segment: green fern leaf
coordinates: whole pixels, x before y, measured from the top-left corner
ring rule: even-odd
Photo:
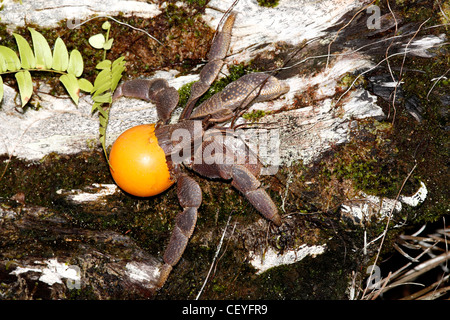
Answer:
[[[105,110],[102,106],[103,103],[94,102],[92,110],[92,112],[98,111],[99,113],[99,140],[102,145],[106,158],[108,159],[108,157],[106,149],[106,134],[107,126],[109,119],[109,108]]]
[[[108,39],[104,44],[103,47],[104,50],[110,50],[112,46],[113,40],[113,38]]]
[[[33,44],[35,59],[36,57],[36,69],[51,69],[53,59],[51,50],[49,45],[47,41],[42,34],[38,32],[32,28],[28,28],[31,34]]]
[[[60,80],[68,92],[70,96],[76,105],[78,105],[80,88],[79,87],[78,80],[74,75],[69,73],[70,74],[65,74],[60,77]]]
[[[116,59],[112,64],[112,67],[113,71],[116,67],[120,66],[124,66],[125,64],[125,57],[120,57]]]
[[[83,63],[83,59],[80,52],[75,49],[71,51],[68,65],[67,72],[70,74],[72,74],[77,77],[80,77],[83,72],[84,65]]]
[[[109,60],[103,60],[103,61],[97,64],[96,67],[98,69],[102,69],[100,70],[106,69],[110,69],[111,67],[111,61]]]
[[[106,134],[107,126],[109,118],[109,109],[104,109],[104,108],[100,106],[98,109],[99,113],[100,113],[99,120],[99,124],[100,124],[99,128],[99,132],[101,136],[101,138],[105,138]],[[103,141],[102,144],[104,143]]]
[[[102,95],[95,95],[91,98],[96,102],[101,103],[112,103],[112,97],[110,92],[108,92]]]
[[[93,112],[97,111],[98,107],[102,105],[99,103],[94,102],[91,109],[91,113],[95,113]]]
[[[0,53],[0,73],[6,72],[7,70],[7,64],[5,58]]]
[[[105,38],[103,34],[97,34],[93,36],[91,36],[88,40],[89,44],[96,49],[102,49],[104,44],[105,44]]]
[[[99,119],[100,127],[103,128],[104,132],[106,132],[106,127],[108,122],[109,116],[109,109],[110,108],[106,109],[101,106],[98,109],[98,111],[100,115]]]
[[[13,33],[13,35],[15,38],[16,42],[18,46],[21,63],[21,67],[24,69],[34,69],[36,66],[36,60],[32,50],[30,46],[26,40],[21,35]]]
[[[101,70],[95,80],[91,92],[94,103],[92,108],[92,112],[98,111],[99,115],[99,141],[101,142],[106,158],[108,159],[106,148],[106,134],[109,117],[109,113],[112,100],[112,93],[116,88],[122,76],[122,74],[125,69],[125,64],[124,57],[120,57],[113,62],[109,60],[105,60],[97,64],[96,68]],[[98,44],[99,46],[101,41],[104,46],[106,41],[99,36],[101,35],[97,35]],[[110,42],[105,45],[109,46],[113,43],[111,38]],[[103,108],[103,104],[108,104],[108,107]],[[91,43],[93,36],[90,39],[91,46],[95,44]]]
[[[102,29],[107,30],[109,30],[111,27],[111,23],[110,25],[109,21],[105,21],[102,25]]]
[[[18,71],[15,75],[18,85],[20,95],[22,104],[22,108],[29,100],[33,92],[33,85],[31,75],[29,71],[27,70]]]
[[[6,70],[9,71],[16,71],[20,69],[21,67],[21,63],[17,55],[13,50],[9,48],[4,46],[0,46],[0,54],[3,58],[6,64]]]
[[[91,82],[86,79],[82,78],[80,79],[78,79],[78,83],[81,90],[87,92],[91,92],[93,88],[93,86]]]
[[[94,86],[92,92],[100,91],[98,90],[101,89],[103,93],[105,91],[104,88],[109,89],[111,86],[111,71],[108,69],[104,69],[98,74],[94,82]]]
[[[113,62],[112,67],[111,86],[111,91],[114,92],[122,76],[122,74],[125,69],[125,64],[124,57],[120,57]]]
[[[4,92],[3,85],[3,81],[1,75],[0,78],[0,102],[2,101]]]
[[[55,43],[53,54],[52,70],[53,69],[59,71],[66,71],[68,67],[69,61],[69,55],[66,47],[63,41],[58,37]]]
[[[108,80],[98,86],[95,90],[94,94],[92,96],[93,98],[99,95],[104,93],[105,92],[110,90],[111,88],[111,82],[112,81]]]

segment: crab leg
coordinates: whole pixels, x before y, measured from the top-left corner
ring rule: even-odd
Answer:
[[[242,193],[255,208],[267,219],[271,221],[277,226],[281,226],[281,217],[279,216],[277,208],[273,201],[267,193],[261,186],[260,182],[256,177],[260,174],[261,166],[259,162],[252,164],[248,155],[242,165],[235,157],[236,153],[224,143],[220,135],[213,134],[208,136],[207,131],[205,140],[200,148],[196,152],[195,156],[200,159],[204,160],[200,163],[192,163],[191,168],[196,172],[211,179],[220,178],[230,180],[233,187]]]
[[[253,206],[256,209],[266,218],[271,221],[277,226],[281,226],[281,218],[275,205],[270,197],[264,189],[260,188],[261,184],[259,180],[245,167],[241,165],[234,165],[232,168],[232,180],[231,184],[245,196]]]
[[[172,269],[179,261],[187,245],[188,241],[194,230],[197,218],[197,211],[202,201],[202,193],[199,186],[195,180],[183,174],[178,178],[177,189],[177,193],[180,204],[183,208],[183,212],[179,213],[176,218],[174,228],[168,245],[165,251],[163,259],[165,263],[161,269],[160,275],[160,279],[158,283],[158,287],[162,287],[167,279]]]
[[[274,77],[264,73],[251,73],[244,76],[226,86],[221,92],[217,93],[197,107],[192,113],[190,119],[203,118],[209,115],[212,120],[222,118],[232,114],[237,108],[243,109],[253,102],[265,101],[274,99],[283,94],[289,91],[289,86],[285,83]]]
[[[223,65],[223,59],[225,58],[228,51],[231,40],[231,33],[234,23],[236,15],[236,12],[231,12],[224,24],[221,31],[217,32],[207,57],[208,58],[208,62],[203,68],[199,76],[200,77],[199,81],[194,83],[191,88],[191,94],[187,103],[180,117],[182,119],[189,118],[189,117],[196,102],[208,89],[219,73]]]
[[[154,103],[156,108],[159,119],[166,123],[169,119],[172,112],[178,104],[179,96],[178,91],[174,88],[169,86],[168,82],[164,79],[158,79],[149,80],[143,79],[136,79],[124,82],[114,91],[113,100],[117,99],[123,96],[128,97],[142,99]]]

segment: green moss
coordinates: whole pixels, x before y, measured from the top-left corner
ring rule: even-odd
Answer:
[[[41,162],[31,164],[12,158],[1,182],[0,197],[6,199],[21,189],[26,195],[26,201],[35,204],[47,205],[53,210],[62,211],[75,227],[97,230],[112,230],[131,237],[142,248],[154,256],[161,257],[174,226],[175,217],[181,210],[177,199],[176,188],[171,188],[161,195],[145,199],[136,198],[122,193],[118,193],[107,197],[107,202],[95,207],[72,204],[63,196],[56,196],[56,190],[60,188],[69,190],[83,187],[93,182],[112,183],[103,154],[99,151],[71,156],[53,154],[45,158]],[[262,218],[246,199],[226,182],[220,181],[211,181],[194,176],[201,186],[203,193],[203,202],[200,208],[197,226],[180,263],[174,269],[165,287],[158,292],[157,299],[172,298],[195,298],[203,284],[218,245],[217,241],[226,226],[229,216],[232,215],[232,222],[227,228],[236,228],[235,233],[243,232],[242,229]],[[257,277],[254,270],[245,258],[249,248],[244,247],[241,242],[230,238],[224,245],[213,273],[203,293],[202,298],[217,299],[257,298],[271,296],[271,286],[276,286],[282,277],[291,273],[293,269],[282,268],[270,272],[281,272],[279,276],[270,279]],[[283,249],[287,241],[292,235],[288,231],[269,232],[264,227],[261,236],[254,239],[255,243],[276,243],[277,247]],[[71,299],[83,299],[92,297],[91,289],[87,287],[79,290],[69,292],[67,297]],[[305,230],[313,230],[314,226],[306,223]],[[262,283],[266,284],[267,290],[258,288]],[[279,204],[279,198],[275,196],[274,201]],[[297,231],[305,236],[304,229]],[[64,242],[60,246],[71,244]]]
[[[101,202],[97,205],[91,204],[85,207],[81,204],[73,203],[64,196],[57,193],[59,189],[65,190],[82,189],[95,183],[105,184],[114,183],[110,175],[106,161],[101,151],[92,151],[73,156],[68,156],[53,154],[46,157],[40,162],[31,163],[13,158],[9,161],[4,155],[1,159],[0,166],[0,174],[4,173],[0,178],[0,199],[9,199],[19,192],[25,193],[25,203],[42,206],[61,212],[76,226],[98,230],[112,230],[128,235],[134,239],[145,249],[158,256],[163,249],[173,227],[175,218],[181,209],[178,203],[175,187],[156,197],[143,199],[130,196],[123,193],[117,193],[107,197],[107,202]]]
[[[263,7],[273,8],[275,7],[279,4],[279,0],[257,0],[258,4]]]
[[[84,287],[79,289],[75,289],[67,290],[66,296],[67,295],[67,300],[97,300],[98,296],[92,287],[88,286],[89,287]]]
[[[304,258],[303,260],[292,265],[286,265],[271,269],[264,273],[256,280],[258,295],[262,296],[266,299],[283,300],[300,299],[304,300],[341,299],[348,299],[346,290],[347,291],[350,278],[350,271],[354,262],[351,256],[343,257],[345,253],[334,250],[328,250],[325,253],[315,258],[309,257]]]
[[[194,82],[191,82],[184,85],[178,89],[179,97],[179,101],[178,105],[181,106],[185,106],[189,98],[191,90],[191,88]]]
[[[432,0],[397,0],[395,1],[390,1],[389,3],[385,1],[376,1],[375,5],[379,6],[381,10],[382,14],[388,13],[392,10],[398,18],[400,16],[409,22],[418,22],[422,23],[429,18],[428,25],[437,25],[441,16],[439,7],[436,1]],[[440,6],[445,9],[445,1],[441,1]]]
[[[267,112],[263,110],[253,110],[252,112],[243,114],[242,118],[243,117],[246,120],[252,122],[256,122],[258,121],[267,114]]]
[[[450,22],[450,3],[448,2],[443,2],[442,4],[441,2],[441,7],[442,11],[439,12],[440,20],[441,23],[444,24],[449,24]],[[446,26],[446,30],[448,30],[448,26]]]
[[[422,181],[426,184],[429,194],[425,202],[420,209],[422,214],[414,214],[418,221],[433,221],[437,219],[448,211],[448,175],[446,171],[449,155],[449,146],[448,133],[446,129],[448,125],[448,107],[444,103],[444,98],[448,93],[448,83],[438,82],[430,92],[433,80],[442,75],[443,71],[450,69],[450,62],[448,50],[444,50],[431,59],[417,58],[406,60],[405,68],[415,69],[421,72],[405,72],[402,78],[404,94],[404,99],[396,106],[397,110],[392,139],[397,145],[399,152],[399,157],[408,162],[410,167],[417,163],[412,179],[417,179]],[[418,101],[419,111],[422,119],[419,124],[409,113],[406,105],[415,100]]]
[[[103,155],[96,152],[90,153],[83,153],[75,157],[54,154],[50,154],[41,160],[40,162],[30,163],[14,158],[9,159],[5,156],[1,156],[0,170],[3,174],[0,178],[0,198],[7,199],[19,192],[25,193],[25,202],[43,206],[53,206],[53,202],[57,197],[56,190],[61,189],[75,189],[96,183],[112,183],[108,167],[107,168]]]
[[[341,78],[338,84],[342,89],[346,89],[352,86],[352,88],[365,87],[367,83],[367,81],[361,76],[357,77],[358,75],[351,73],[345,73]]]
[[[381,123],[377,121],[369,122],[359,122],[359,127],[355,130],[356,136],[347,144],[337,149],[337,151],[331,158],[327,158],[321,165],[321,175],[330,182],[334,180],[341,181],[348,180],[352,181],[354,187],[367,193],[380,196],[395,197],[403,180],[407,173],[405,166],[398,157],[399,150],[389,138],[389,136],[392,131],[392,126],[388,123]]]
[[[205,7],[208,1],[204,0],[184,0],[182,1],[190,5],[193,5],[201,7]]]
[[[174,4],[169,3],[166,7],[164,13],[166,17],[169,24],[170,25],[180,25],[187,24],[192,25],[195,21],[193,16],[183,7],[180,7]]]

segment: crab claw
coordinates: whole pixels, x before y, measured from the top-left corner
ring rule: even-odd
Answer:
[[[155,104],[156,106],[157,112],[159,119],[165,122],[169,119],[172,112],[178,104],[179,98],[178,91],[174,88],[169,86],[168,82],[164,79],[158,79],[149,80],[143,79],[136,79],[124,82],[115,90],[113,97],[113,101],[123,96],[133,98],[141,99]]]

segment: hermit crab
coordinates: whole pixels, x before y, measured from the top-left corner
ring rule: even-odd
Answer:
[[[109,157],[111,172],[116,183],[125,191],[135,196],[146,197],[157,195],[177,182],[177,194],[183,211],[177,215],[171,237],[163,256],[164,264],[160,271],[160,279],[157,286],[162,287],[174,266],[178,263],[194,230],[197,218],[197,211],[202,201],[202,192],[197,182],[183,171],[183,167],[208,178],[231,180],[231,185],[241,192],[260,213],[277,226],[281,226],[281,218],[274,203],[257,178],[260,174],[262,166],[247,146],[237,150],[228,140],[222,139],[223,133],[232,128],[222,126],[220,131],[216,125],[227,123],[239,112],[246,109],[253,102],[271,100],[289,91],[289,86],[273,76],[263,73],[254,73],[248,74],[231,83],[222,90],[195,108],[196,101],[206,92],[221,70],[230,44],[232,30],[236,16],[236,12],[231,12],[213,40],[206,64],[199,75],[199,81],[192,85],[189,99],[181,114],[177,123],[169,123],[172,112],[177,106],[179,99],[178,92],[163,79],[136,79],[122,83],[114,94],[114,100],[122,96],[146,100],[155,104],[160,121],[156,124],[140,125],[127,130],[119,136],[113,145]]]

